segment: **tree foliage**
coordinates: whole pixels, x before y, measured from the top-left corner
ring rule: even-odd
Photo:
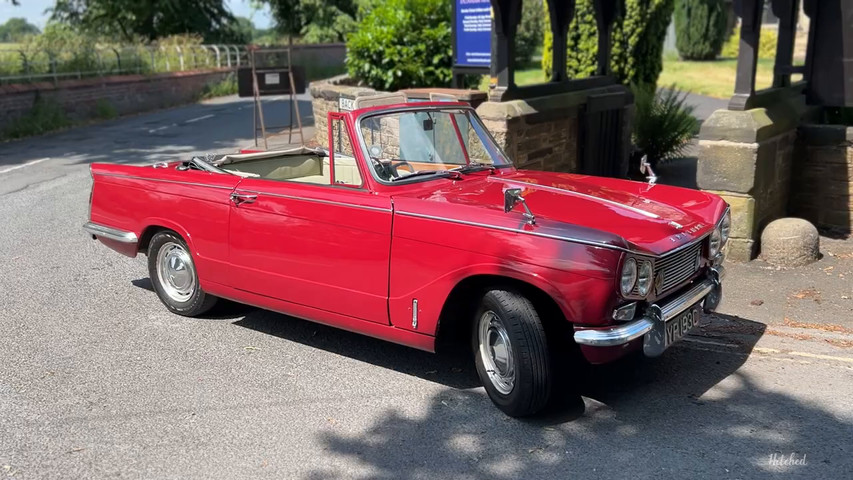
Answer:
[[[690,60],[712,60],[718,56],[726,39],[726,30],[728,14],[725,8],[723,0],[677,0],[675,11],[676,46],[681,57]]]
[[[355,19],[357,12],[357,2],[353,0],[266,0],[276,20],[279,32],[292,37],[300,37],[303,42],[314,43],[340,42],[345,41],[347,35],[355,29],[356,24]]]
[[[546,19],[542,12],[543,4],[543,0],[524,0],[522,3],[522,15],[516,35],[515,48],[515,53],[516,65],[521,67],[529,63],[537,49],[542,45],[544,36],[544,30],[551,27],[545,25]]]
[[[359,14],[360,19],[356,31],[349,36],[347,43],[347,68],[350,75],[371,87],[382,90],[396,90],[404,88],[428,86],[449,86],[452,77],[451,16],[451,2],[444,0],[388,0],[365,4]]]
[[[623,9],[617,16],[614,22],[611,41],[612,45],[610,63],[611,73],[624,84],[655,84],[663,66],[662,60],[663,46],[667,28],[673,13],[674,0],[625,0]],[[567,52],[567,73],[570,78],[583,78],[594,74],[597,66],[596,58],[598,45],[598,34],[593,0],[577,0],[574,18],[569,26]],[[546,28],[543,49],[542,67],[546,74],[550,74],[553,39],[550,30]]]
[[[122,39],[129,42],[139,39],[154,40],[161,37],[180,34],[199,34],[209,43],[222,42],[244,43],[250,40],[241,36],[233,16],[224,5],[223,0],[56,0],[56,4],[51,10],[51,20],[69,24],[76,28],[96,35]]]
[[[23,18],[11,18],[4,24],[0,25],[0,42],[18,42],[28,35],[35,35],[40,33],[38,27],[29,23]]]

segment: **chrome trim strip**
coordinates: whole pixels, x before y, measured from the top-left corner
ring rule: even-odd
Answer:
[[[454,223],[491,229],[529,235],[558,240],[587,245],[595,247],[611,249],[629,253],[634,253],[622,247],[603,243],[569,237],[561,236],[529,231],[513,228],[468,221],[435,216],[410,212],[396,211],[395,214],[400,215]]]
[[[167,179],[152,178],[129,175],[109,173],[95,173],[95,175],[142,180],[186,185],[197,186],[221,189],[232,190],[234,189],[234,187],[206,184],[193,182],[189,182]]]
[[[621,345],[641,337],[653,329],[654,324],[652,320],[646,317],[639,319],[621,326],[611,328],[604,330],[581,330],[574,333],[575,342],[582,345],[601,347]]]
[[[557,193],[573,195],[611,205],[654,219],[662,219],[662,217],[654,213],[643,210],[632,206],[626,205],[610,200],[582,193],[550,186],[510,179],[495,179],[495,181],[518,184],[531,186],[541,190],[552,191]]]
[[[328,200],[309,198],[283,194],[274,193],[238,188],[237,193],[244,193],[264,195],[281,198],[296,200],[339,206],[382,212],[391,212],[392,210],[388,208],[377,207],[362,205],[352,204]]]
[[[88,222],[81,227],[88,233],[98,237],[102,237],[124,243],[134,244],[138,242],[138,239],[135,233],[121,230],[91,222]]]
[[[638,319],[620,326],[599,330],[579,330],[574,333],[574,338],[577,344],[602,347],[607,346],[618,346],[633,340],[651,331],[654,326],[655,322],[665,322],[674,318],[692,306],[698,303],[714,289],[716,285],[713,279],[705,279],[683,294],[662,306],[653,305],[648,308],[647,314]]]

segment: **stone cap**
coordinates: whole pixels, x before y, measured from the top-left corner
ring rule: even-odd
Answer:
[[[475,108],[488,99],[488,93],[479,90],[465,89],[441,88],[413,88],[401,90],[409,98],[428,100],[431,93],[455,96],[460,101],[468,103]]]

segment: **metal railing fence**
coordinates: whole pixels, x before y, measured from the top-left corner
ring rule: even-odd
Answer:
[[[41,82],[45,81],[58,82],[65,79],[78,79],[111,75],[146,74],[183,71],[210,68],[236,68],[248,64],[248,48],[243,45],[224,45],[112,46],[78,50],[46,49],[29,48],[24,46],[5,46],[0,43],[0,84]]]

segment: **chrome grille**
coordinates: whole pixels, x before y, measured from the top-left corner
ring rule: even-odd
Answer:
[[[698,257],[701,253],[703,242],[700,241],[691,246],[669,255],[667,255],[657,260],[654,267],[654,278],[656,279],[662,272],[663,276],[663,280],[656,292],[658,294],[665,292],[685,281],[698,271],[697,255]]]

